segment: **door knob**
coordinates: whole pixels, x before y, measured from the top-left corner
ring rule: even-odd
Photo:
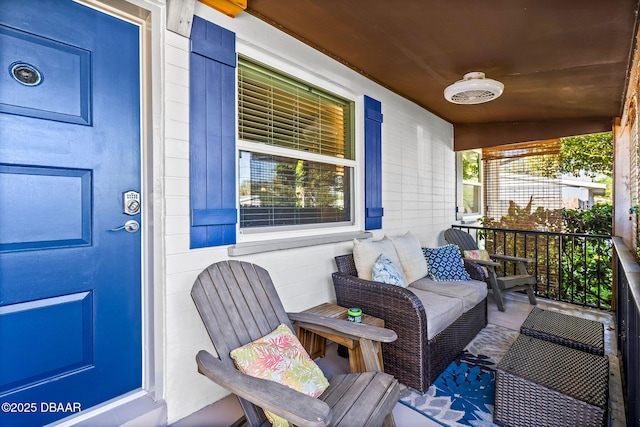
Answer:
[[[125,224],[119,227],[111,229],[110,231],[115,231],[124,230],[130,233],[134,233],[138,231],[140,227],[140,224],[135,220],[129,220],[125,222]]]

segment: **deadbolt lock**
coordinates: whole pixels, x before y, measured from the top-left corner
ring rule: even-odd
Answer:
[[[141,207],[140,197],[140,193],[133,191],[128,191],[123,194],[123,212],[128,215],[136,215],[140,213]]]

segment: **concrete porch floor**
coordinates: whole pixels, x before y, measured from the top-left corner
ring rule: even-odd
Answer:
[[[619,362],[617,356],[617,349],[615,331],[615,322],[613,313],[538,298],[538,307],[544,309],[602,322],[605,328],[605,354],[609,357],[610,367],[610,393],[611,427],[626,427]],[[231,395],[226,398],[206,407],[195,413],[171,425],[173,427],[229,427],[242,416],[242,411],[235,396]],[[505,312],[498,311],[490,293],[488,304],[488,322],[514,330],[519,330],[521,325],[533,308],[524,294],[507,294],[505,300]],[[398,402],[393,412],[397,427],[409,427],[418,426],[422,427],[441,426]],[[327,356],[316,360],[322,370],[329,374],[348,372],[349,368],[348,360],[337,356],[335,344],[331,344],[327,350]]]

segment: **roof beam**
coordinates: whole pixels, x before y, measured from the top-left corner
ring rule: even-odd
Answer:
[[[193,19],[196,0],[167,0],[166,14],[167,22],[167,29],[185,37],[190,37],[192,23]]]
[[[233,18],[243,11],[247,8],[247,0],[198,0],[208,6]]]
[[[521,142],[528,142],[611,131],[613,124],[611,118],[595,118],[591,119],[574,119],[557,121],[498,123],[486,123],[454,124],[454,150],[459,151],[489,147]]]
[[[167,0],[167,6],[166,10],[167,18],[167,29],[185,37],[190,37],[191,29],[194,13],[196,0]],[[210,7],[231,17],[235,17],[247,8],[247,0],[198,0],[202,3]]]

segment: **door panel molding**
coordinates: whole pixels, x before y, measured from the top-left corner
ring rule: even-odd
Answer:
[[[11,343],[13,352],[0,352],[0,398],[21,388],[33,386],[44,380],[53,380],[76,371],[93,368],[93,340],[92,317],[93,293],[89,291],[74,294],[32,301],[0,307],[0,317],[4,320],[0,324],[0,342]],[[18,365],[18,361],[10,359],[20,357],[20,366],[24,369],[16,369],[1,373],[6,367]],[[51,322],[50,318],[55,318],[57,322]]]

